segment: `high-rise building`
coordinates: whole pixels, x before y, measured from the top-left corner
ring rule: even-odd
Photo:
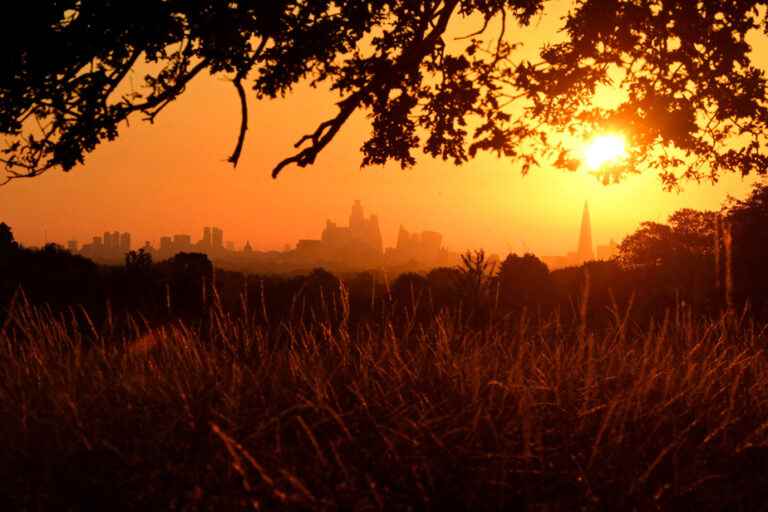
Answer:
[[[352,207],[349,219],[349,227],[352,232],[361,232],[365,230],[365,220],[364,211],[360,200],[355,200],[355,201]]]
[[[425,231],[421,233],[410,233],[401,225],[398,232],[397,245],[393,248],[387,249],[386,254],[389,263],[397,265],[412,263],[432,264],[447,257],[447,252],[442,249],[442,234],[432,231]]]
[[[67,248],[70,253],[74,254],[78,253],[78,244],[77,240],[71,240],[67,242]]]
[[[164,253],[170,253],[172,250],[172,238],[169,236],[164,236],[160,238],[160,246],[159,250]]]
[[[120,252],[125,253],[129,252],[131,248],[131,235],[127,232],[121,234],[119,240],[119,246]]]
[[[579,263],[594,260],[594,253],[592,240],[590,214],[589,213],[588,204],[585,200],[581,223],[580,234],[576,254],[576,258]]]
[[[217,227],[211,227],[211,244],[213,248],[218,249],[223,249],[223,230]]]
[[[191,239],[190,235],[181,234],[173,235],[173,240],[174,250],[179,251],[189,251],[192,246]]]
[[[203,237],[201,241],[201,245],[206,249],[211,247],[212,245],[212,239],[211,228],[209,227],[204,227],[203,233]]]

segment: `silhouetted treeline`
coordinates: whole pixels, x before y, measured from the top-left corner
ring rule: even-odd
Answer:
[[[768,187],[758,184],[746,200],[730,200],[720,213],[681,210],[672,215],[667,224],[645,222],[621,243],[618,257],[612,261],[588,263],[582,266],[551,271],[535,255],[509,255],[498,267],[489,262],[482,250],[465,254],[461,265],[454,268],[436,268],[425,274],[405,273],[391,280],[377,272],[336,276],[320,268],[304,275],[262,276],[217,270],[204,254],[181,253],[166,261],[154,262],[142,251],[128,253],[123,267],[104,267],[49,244],[41,250],[27,250],[15,242],[9,226],[0,225],[0,315],[4,318],[14,301],[28,300],[72,315],[73,321],[86,321],[98,327],[140,321],[154,326],[178,319],[188,322],[204,322],[209,308],[222,308],[226,313],[251,315],[254,322],[278,325],[284,321],[372,323],[385,319],[412,325],[446,311],[457,312],[478,328],[493,319],[519,321],[521,316],[545,318],[557,315],[562,321],[587,321],[596,329],[628,313],[638,325],[686,307],[700,314],[716,314],[725,309],[749,307],[752,315],[768,319],[768,271],[764,263],[768,245]]]

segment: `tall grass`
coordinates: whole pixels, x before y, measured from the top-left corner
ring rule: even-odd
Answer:
[[[680,508],[759,510],[768,502],[768,361],[765,331],[742,316],[704,321],[685,309],[671,311],[663,320],[640,329],[626,312],[612,311],[613,327],[597,334],[583,325],[571,326],[519,317],[500,319],[483,328],[470,328],[456,314],[442,313],[426,323],[388,321],[351,328],[344,319],[343,300],[335,314],[330,307],[312,323],[296,321],[265,327],[260,312],[229,316],[214,306],[204,328],[173,324],[149,331],[137,321],[134,335],[121,339],[107,329],[81,330],[76,312],[60,316],[18,300],[0,332],[0,492],[11,509],[274,509],[353,510],[432,509],[579,510]]]

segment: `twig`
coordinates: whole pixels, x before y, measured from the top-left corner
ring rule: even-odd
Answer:
[[[247,76],[251,68],[262,54],[268,40],[265,36],[260,42],[253,54],[243,66],[241,66],[233,80],[233,84],[237,91],[240,103],[241,111],[241,123],[237,141],[234,149],[228,160],[236,168],[241,155],[248,126],[248,109],[247,98],[243,87],[242,82]]]
[[[241,109],[241,123],[238,138],[234,149],[231,155],[228,159],[228,162],[233,164],[236,168],[241,154],[248,125],[248,109],[247,100],[244,89],[242,85],[242,80],[238,78],[233,81],[233,83],[238,93]]]

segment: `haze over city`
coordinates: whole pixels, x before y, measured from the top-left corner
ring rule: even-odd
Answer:
[[[572,173],[551,169],[534,169],[526,178],[520,175],[520,164],[483,153],[461,166],[417,154],[417,164],[404,172],[395,164],[362,168],[359,148],[370,131],[370,122],[360,113],[353,115],[312,167],[289,169],[274,181],[268,174],[277,161],[290,154],[297,139],[332,114],[339,96],[302,84],[283,99],[251,101],[249,130],[240,162],[236,170],[226,160],[236,137],[240,114],[237,98],[229,82],[203,74],[187,86],[186,92],[150,124],[138,121],[121,127],[119,138],[88,155],[85,165],[66,173],[55,170],[34,180],[18,180],[0,189],[0,217],[13,226],[18,239],[26,245],[41,246],[46,240],[63,244],[69,239],[87,240],[92,234],[114,229],[132,232],[135,242],[156,241],[167,233],[197,233],[203,225],[218,225],[239,248],[248,240],[258,250],[280,249],[316,234],[318,223],[347,216],[349,205],[357,198],[380,217],[384,244],[394,244],[400,224],[443,233],[446,246],[455,251],[482,248],[495,253],[530,251],[539,254],[559,254],[574,248],[582,204],[589,200],[595,241],[620,240],[646,220],[663,221],[678,208],[718,209],[727,195],[745,196],[754,180],[731,173],[722,176],[718,184],[686,182],[682,193],[664,193],[656,175],[627,176],[621,184],[605,186],[582,170]],[[518,30],[516,38],[525,42],[520,54],[533,56],[541,43],[562,37],[554,32],[569,2],[551,2],[551,8],[529,28]],[[454,37],[474,31],[482,20],[462,19],[450,28]],[[756,64],[768,63],[764,36],[758,37],[753,51]]]

